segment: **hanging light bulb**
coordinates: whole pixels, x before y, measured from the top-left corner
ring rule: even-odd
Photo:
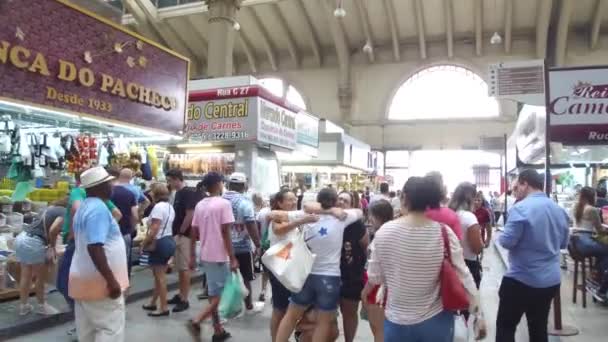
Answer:
[[[334,16],[337,18],[341,18],[345,17],[346,13],[345,9],[343,7],[342,0],[338,0],[337,5],[337,6],[334,12]]]
[[[502,43],[502,38],[498,32],[494,32],[490,40],[490,43],[493,45],[497,45]]]
[[[235,20],[233,23],[233,28],[235,31],[239,31],[241,28],[240,23]]]
[[[373,51],[373,48],[369,40],[368,39],[362,49],[363,51],[364,52],[369,54],[370,53]]]

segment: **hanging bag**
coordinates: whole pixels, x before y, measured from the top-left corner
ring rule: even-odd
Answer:
[[[269,248],[262,257],[262,261],[266,267],[270,270],[283,286],[293,293],[300,292],[312,269],[315,257],[308,248],[304,239],[304,234],[299,228],[291,238],[277,243]]]
[[[440,275],[441,296],[444,310],[453,311],[466,310],[469,306],[468,296],[464,287],[453,265],[447,231],[445,225],[441,225],[441,229],[444,249],[444,257],[441,268]]]

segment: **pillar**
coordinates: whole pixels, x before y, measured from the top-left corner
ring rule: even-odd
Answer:
[[[208,0],[209,18],[209,31],[208,54],[207,73],[208,77],[218,77],[231,76],[233,72],[233,53],[236,31],[234,27],[236,20],[236,14],[241,5],[242,0]]]

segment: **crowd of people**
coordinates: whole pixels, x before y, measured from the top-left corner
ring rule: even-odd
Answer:
[[[330,187],[319,190],[316,201],[302,203],[300,191],[284,187],[270,197],[268,206],[259,194],[248,196],[247,176],[237,172],[227,176],[212,172],[206,174],[196,188],[187,186],[180,170],[169,170],[166,175],[167,183],[153,183],[146,192],[132,184],[132,171],[95,167],[82,173],[79,178],[80,186],[72,190],[69,197],[50,206],[36,223],[16,239],[17,257],[23,266],[20,314],[26,315],[34,309],[28,302],[27,290],[37,278],[37,312],[47,313],[51,310],[43,299],[45,261],[54,258],[54,246],[60,233],[67,246],[59,267],[57,286],[75,312],[76,330],[79,341],[123,341],[125,325],[125,296],[130,287],[133,241],[137,234],[136,227],[144,217],[147,225],[145,237],[141,243],[139,263],[149,265],[154,277],[154,293],[142,309],[157,318],[189,310],[191,275],[198,265],[204,274],[203,293],[198,297],[209,301],[186,325],[192,334],[201,334],[201,322],[211,319],[213,326],[212,342],[231,338],[219,313],[222,292],[231,272],[239,272],[248,291],[244,301],[244,314],[255,314],[263,309],[253,298],[262,302],[271,297],[272,307],[269,335],[272,342],[287,342],[295,335],[297,341],[336,341],[339,335],[338,318],[342,321],[344,341],[354,342],[361,316],[367,320],[376,341],[453,341],[456,320],[474,323],[476,338],[484,338],[487,329],[480,308],[479,289],[482,277],[481,256],[490,243],[495,222],[504,212],[496,211],[474,184],[462,182],[449,199],[440,174],[432,173],[424,177],[411,177],[398,192],[391,193],[387,183],[381,184],[379,195],[369,191],[337,191]],[[561,278],[559,266],[560,250],[566,248],[569,241],[569,219],[565,211],[543,193],[543,178],[535,170],[521,171],[513,192],[518,202],[509,211],[499,243],[509,251],[509,268],[500,286],[496,341],[515,341],[515,330],[522,316],[526,314],[531,341],[547,341],[547,323],[551,299],[559,289]],[[299,292],[293,293],[267,267],[261,266],[262,289],[256,298],[251,285],[256,278],[255,264],[265,252],[277,244],[290,240],[302,233],[307,246],[315,256],[310,273]],[[579,230],[572,238],[572,245],[583,253],[599,257],[599,270],[604,270],[603,287],[597,293],[605,298],[608,257],[607,231],[602,227],[594,189],[582,188],[574,217]],[[168,299],[166,274],[173,270],[179,274],[179,292]],[[454,310],[454,303],[460,298],[462,304]],[[272,295],[267,296],[267,283]]]

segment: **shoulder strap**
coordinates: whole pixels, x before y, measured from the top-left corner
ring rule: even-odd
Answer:
[[[168,221],[170,220],[171,209],[171,205],[169,205],[168,202],[162,202],[168,204],[168,212],[167,218],[164,225],[163,229],[161,233],[161,237],[165,235],[164,234],[168,225]]]

